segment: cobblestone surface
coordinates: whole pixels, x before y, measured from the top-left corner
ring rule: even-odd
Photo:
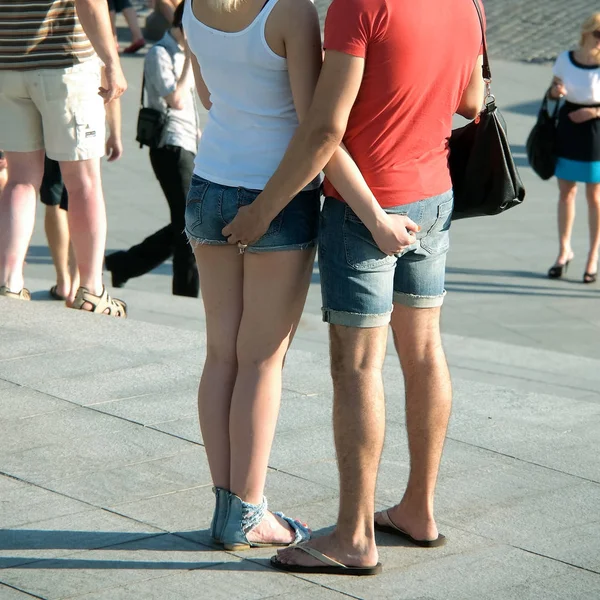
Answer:
[[[581,23],[592,13],[600,9],[600,4],[595,0],[483,0],[487,16],[489,49],[491,56],[504,59],[531,62],[545,62],[553,60],[560,52],[573,46],[577,43]],[[322,22],[331,0],[315,0]]]

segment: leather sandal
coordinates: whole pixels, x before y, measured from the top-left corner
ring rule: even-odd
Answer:
[[[102,295],[98,296],[92,294],[86,287],[80,287],[77,292],[72,308],[88,312],[124,318],[127,316],[127,306],[125,302],[118,299],[113,299],[108,293],[104,285]],[[92,306],[91,310],[84,309],[84,305],[88,303]]]
[[[31,294],[29,290],[23,287],[20,292],[12,292],[8,287],[4,286],[0,286],[0,296],[3,296],[9,298],[27,301],[31,301]]]

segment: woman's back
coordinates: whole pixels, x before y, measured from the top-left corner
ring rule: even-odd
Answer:
[[[279,0],[268,0],[261,9],[260,4],[250,3],[250,12],[245,4],[243,13],[222,12],[215,19],[215,12],[204,4],[199,7],[203,10],[194,14],[194,4],[199,6],[199,1],[186,0],[184,28],[190,48],[198,60],[204,81],[210,93],[212,105],[197,154],[195,173],[206,179],[223,185],[258,189],[262,189],[278,165],[298,125],[298,121],[291,90],[286,58],[274,52],[267,41],[265,30],[272,12]],[[219,24],[219,29],[205,24],[204,20],[213,25]]]

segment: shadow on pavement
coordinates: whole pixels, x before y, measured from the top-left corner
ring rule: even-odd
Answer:
[[[544,91],[540,91],[540,96],[539,100],[532,101],[528,102],[504,106],[500,108],[501,112],[508,112],[530,116],[534,116],[537,117],[538,112],[540,108]]]

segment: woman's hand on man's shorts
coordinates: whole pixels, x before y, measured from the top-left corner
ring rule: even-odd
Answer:
[[[386,216],[377,222],[377,227],[371,232],[376,243],[380,250],[387,255],[394,255],[400,253],[416,242],[416,233],[420,231],[420,227],[406,215],[388,214],[386,212]]]

